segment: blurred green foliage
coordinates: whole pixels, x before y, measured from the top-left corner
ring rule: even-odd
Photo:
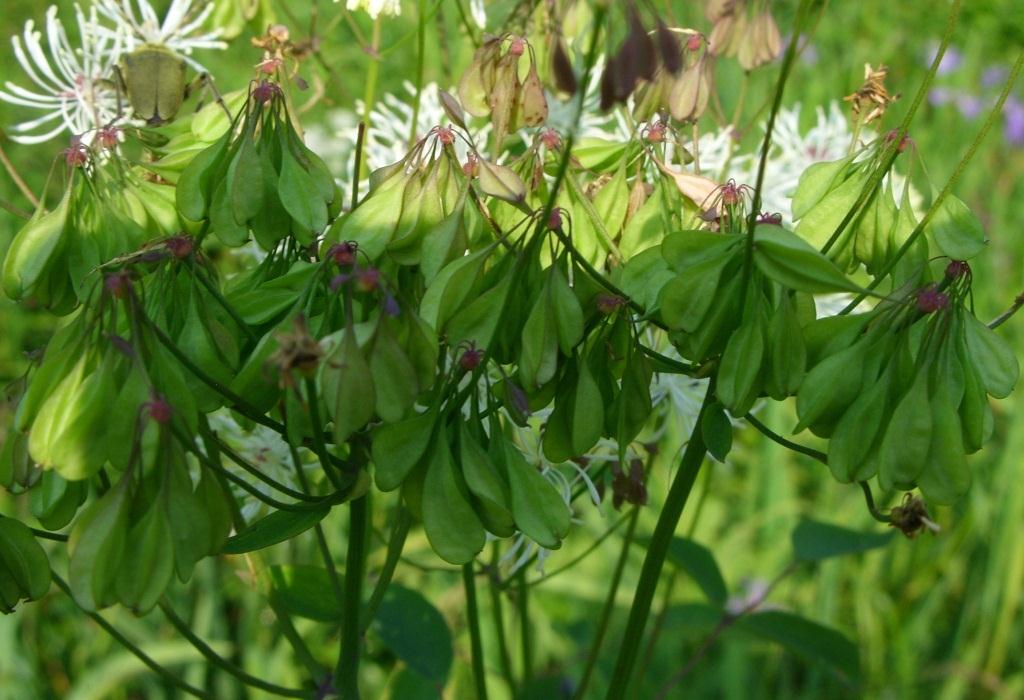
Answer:
[[[770,593],[769,604],[844,631],[859,644],[863,684],[851,687],[830,670],[788,653],[740,629],[729,629],[696,668],[668,697],[761,698],[871,697],[898,698],[1024,697],[1024,544],[1018,534],[1024,515],[1020,454],[1024,453],[1024,401],[1019,394],[997,406],[996,440],[971,461],[976,483],[962,504],[933,514],[943,532],[910,541],[900,537],[882,550],[802,566]],[[744,430],[727,462],[706,467],[680,529],[713,550],[731,596],[741,598],[781,572],[793,558],[789,535],[802,515],[861,529],[874,529],[858,488],[836,484],[823,467]],[[155,698],[176,696],[55,589],[47,599],[0,619],[0,698]],[[806,59],[795,70],[785,101],[814,107],[842,97],[858,87],[865,62],[890,66],[889,90],[905,95],[886,115],[884,129],[896,125],[917,87],[944,26],[947,4],[906,0],[829,2]],[[982,217],[992,244],[974,267],[976,304],[983,318],[998,314],[1024,286],[1024,147],[1008,143],[1000,127],[989,136],[956,191]],[[203,562],[189,586],[177,584],[172,597],[197,633],[238,664],[283,684],[296,684],[303,673],[242,572],[212,559]],[[579,676],[620,547],[621,527],[577,567],[532,588],[534,667],[551,675],[546,688],[523,689],[522,697],[559,697],[567,680]],[[970,0],[952,42],[963,60],[936,85],[986,100],[994,95],[982,88],[986,71],[1012,62],[1024,43],[1024,16],[1018,0]],[[650,697],[697,652],[709,628],[691,606],[704,599],[697,585],[680,572],[665,575],[655,605],[658,641],[640,663],[640,697]],[[981,125],[952,102],[925,105],[910,131],[934,184],[941,187]],[[219,697],[244,697],[229,677],[208,668],[155,612],[142,620],[119,608],[104,614],[149,653],[195,684],[212,675]],[[363,88],[361,74],[367,62],[347,21],[334,21],[344,5],[320,2],[323,59],[335,69],[319,106],[305,118],[315,121],[333,106],[351,106]],[[411,536],[397,582],[428,594],[443,612],[461,650],[468,649],[462,589],[456,569],[439,568],[421,533]],[[25,354],[43,345],[52,322],[47,315],[0,299],[0,380],[5,383],[25,370]],[[384,22],[380,94],[399,90],[415,69],[416,2],[403,2],[403,17]],[[591,690],[597,698],[605,686],[642,559],[642,546],[632,547],[607,641]],[[3,147],[35,192],[41,191],[51,160],[66,144],[22,146],[3,139]],[[584,551],[612,524],[590,510],[564,548],[547,562],[551,572]],[[210,59],[210,68],[224,91],[240,87],[259,54],[240,49]],[[449,55],[446,43],[427,42],[426,79],[449,83],[469,55]],[[638,534],[650,533],[673,466],[673,455],[662,455],[649,487],[653,502],[640,515]],[[0,37],[19,33],[28,18],[42,19],[43,7],[28,0],[5,0],[0,18]],[[331,627],[303,619],[299,627],[321,662],[329,663],[337,642]],[[456,655],[449,697],[472,696],[468,655]],[[367,665],[367,688],[405,698],[401,677],[388,680],[378,666]],[[704,26],[695,2],[666,2],[666,15],[686,26]],[[377,514],[368,570],[377,572],[383,560],[384,507]],[[0,199],[23,211],[31,208],[6,173],[0,173]],[[339,508],[323,523],[335,546],[345,542],[344,514]],[[20,69],[7,43],[0,48],[0,75],[18,81]],[[0,211],[0,253],[6,248],[21,220]],[[500,662],[489,624],[483,625],[487,665],[497,678]],[[761,417],[767,424],[785,427],[795,422],[788,406],[777,406]],[[287,553],[271,551],[268,561],[314,562],[312,547]],[[444,2],[442,24],[453,37],[461,31],[455,4]],[[282,14],[297,39],[305,38],[309,9],[287,1],[301,16],[297,25]],[[775,74],[767,70],[754,82],[750,99],[765,99]],[[777,2],[778,20],[785,33],[796,2]],[[371,634],[370,655],[386,663],[390,652]],[[1019,345],[1022,319],[1015,319],[1003,329]],[[513,2],[494,3],[489,21],[499,21]],[[364,37],[373,30],[362,13],[351,16]],[[11,106],[0,103],[0,125],[17,117]],[[515,642],[517,619],[506,603],[506,624]],[[483,619],[489,620],[491,601],[482,593]],[[0,497],[0,511],[14,506]],[[281,548],[307,547],[305,540]]]

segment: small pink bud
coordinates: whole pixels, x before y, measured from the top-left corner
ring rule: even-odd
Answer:
[[[175,258],[180,260],[189,257],[193,251],[194,247],[192,237],[183,235],[169,237],[165,242],[165,246]]]
[[[462,369],[467,372],[475,370],[481,364],[484,355],[484,351],[475,347],[475,345],[471,344],[462,354],[459,359],[459,364]]]
[[[365,292],[373,292],[378,288],[380,280],[380,273],[377,268],[369,267],[359,271],[356,276],[356,285],[359,290]]]
[[[160,424],[166,424],[171,420],[173,413],[173,409],[163,396],[158,394],[154,393],[149,401],[144,404],[145,411],[151,419]]]
[[[553,129],[547,128],[541,131],[540,138],[542,143],[547,150],[557,150],[561,147],[562,141],[560,134]]]
[[[264,104],[270,101],[276,96],[281,94],[281,89],[277,84],[267,81],[261,81],[252,91],[253,99],[259,104]]]
[[[472,153],[468,154],[466,162],[462,166],[463,173],[469,178],[473,178],[477,176],[479,167],[477,157]]]
[[[934,285],[926,288],[918,293],[917,302],[917,309],[923,313],[930,313],[944,309],[949,305],[949,299],[947,295],[937,290]]]
[[[114,298],[121,299],[131,288],[131,280],[128,274],[124,272],[117,272],[106,276],[104,280],[104,287]]]
[[[356,262],[357,243],[350,241],[346,241],[332,246],[328,251],[328,256],[339,266],[351,266]]]
[[[99,130],[97,135],[97,139],[100,145],[107,150],[111,150],[115,149],[119,141],[120,129],[116,127],[104,127]]]
[[[514,56],[521,56],[525,51],[526,43],[524,39],[520,37],[516,37],[512,39],[509,48],[509,53]]]
[[[266,75],[271,75],[277,71],[283,64],[283,60],[279,57],[269,56],[255,66],[262,73]]]
[[[455,139],[455,134],[452,128],[450,127],[437,127],[436,132],[438,140],[444,145],[450,145],[454,143]]]
[[[772,213],[762,212],[756,221],[759,224],[782,226],[782,217],[781,213]]]
[[[722,203],[726,206],[733,206],[739,203],[740,199],[740,193],[739,189],[734,181],[732,180],[723,185],[721,190],[722,194]]]
[[[694,34],[690,34],[687,40],[686,45],[687,50],[693,52],[698,51],[702,47],[703,39],[701,35],[696,33]]]
[[[945,270],[945,276],[950,279],[956,279],[969,274],[970,272],[970,266],[966,261],[952,260],[947,266]]]
[[[270,38],[271,38],[280,43],[284,43],[288,41],[290,35],[289,30],[285,25],[279,24],[270,26],[267,33]]]
[[[610,315],[614,313],[627,302],[623,297],[609,293],[601,293],[596,296],[596,306],[599,312],[605,315]]]
[[[82,167],[89,161],[89,152],[87,147],[80,141],[80,137],[73,136],[69,147],[63,151],[66,163],[70,167]]]
[[[659,121],[649,125],[644,135],[647,141],[651,143],[662,143],[665,139],[667,129],[665,124]]]
[[[562,218],[560,209],[556,208],[551,211],[548,221],[548,228],[552,230],[560,230],[562,227]]]

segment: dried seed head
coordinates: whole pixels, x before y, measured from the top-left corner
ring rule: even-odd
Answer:
[[[624,502],[636,505],[645,505],[648,501],[648,494],[643,479],[643,462],[637,458],[630,461],[629,475],[625,474],[618,462],[613,462],[613,478],[612,482],[613,496],[613,505],[618,511]]]
[[[861,119],[865,125],[883,116],[889,105],[900,97],[900,94],[890,95],[885,87],[884,83],[888,70],[885,66],[880,65],[877,69],[873,69],[870,64],[865,64],[864,81],[857,91],[845,97],[844,101],[851,102],[852,110],[856,119]]]
[[[923,500],[907,492],[900,506],[894,507],[890,513],[890,526],[898,528],[906,537],[913,539],[926,529],[934,534],[941,530],[940,526],[931,519]]]
[[[313,377],[323,354],[321,346],[310,333],[307,326],[305,317],[300,313],[293,321],[293,327],[291,332],[278,333],[274,336],[278,343],[278,348],[268,360],[269,363],[279,368],[281,385],[287,387],[293,383],[292,370],[298,370],[304,377]]]

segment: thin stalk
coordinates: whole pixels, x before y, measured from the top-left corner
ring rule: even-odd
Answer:
[[[142,320],[154,333],[162,345],[169,350],[174,357],[198,379],[222,396],[232,404],[231,408],[257,423],[270,428],[281,435],[285,435],[285,426],[270,418],[259,411],[243,398],[206,373],[187,357],[156,323],[143,315]]]
[[[649,544],[626,627],[619,644],[619,654],[606,698],[620,700],[625,697],[642,639],[653,598],[670,543],[706,453],[701,427],[706,410],[714,396],[714,380],[709,385],[686,449],[681,459],[680,467],[673,481]]]
[[[149,668],[159,675],[167,682],[184,692],[199,698],[213,700],[214,696],[181,680],[178,676],[155,661],[143,651],[129,640],[100,615],[95,612],[82,609],[82,611]],[[56,572],[52,572],[52,577],[57,586],[74,601],[74,598],[68,585]]]
[[[499,656],[503,675],[507,683],[510,694],[515,695],[516,685],[512,669],[511,660],[505,633],[501,592],[499,587],[498,566],[500,555],[497,541],[492,548],[492,558],[488,574],[488,589],[490,594],[492,619],[499,648]]]
[[[866,288],[842,310],[841,314],[849,313],[892,272],[898,262],[914,244],[936,213],[941,204],[950,193],[997,119],[1001,114],[1003,106],[1024,64],[1024,53],[1021,53],[1014,64],[1000,95],[968,150],[956,167],[954,171],[923,217],[891,260]],[[955,4],[959,8],[959,1]]]
[[[20,218],[27,220],[31,218],[31,214],[22,210],[6,200],[0,200],[0,207],[1,207],[10,213]]]
[[[319,522],[314,525],[314,529],[317,539],[318,547],[332,586],[332,590],[338,600],[342,599],[343,595],[342,583],[338,573],[323,530],[322,524]],[[289,444],[289,450],[300,485],[306,494],[310,494],[310,487],[302,466],[298,450],[294,445]]]
[[[389,540],[385,560],[376,584],[367,604],[362,613],[361,630],[365,633],[374,620],[376,613],[397,568],[412,520],[411,514],[401,502],[397,508],[396,517]]]
[[[467,622],[470,634],[472,667],[477,700],[487,700],[486,674],[483,659],[483,652],[475,584],[475,576],[472,562],[463,565],[462,570],[463,583],[466,597],[467,615]]]
[[[754,236],[762,199],[762,190],[775,122],[780,109],[785,86],[791,72],[809,6],[811,0],[802,0],[797,9],[792,38],[786,50],[776,86],[763,141],[750,212],[748,218],[748,227],[740,298],[745,299],[753,267]]]
[[[635,531],[640,508],[635,506],[630,517],[620,553],[609,587],[608,592],[579,684],[574,695],[575,700],[581,700],[586,697],[586,691],[589,685],[607,630],[614,609],[618,590],[628,557]]]
[[[1020,310],[1021,307],[1024,306],[1024,292],[1023,292],[1017,296],[1014,301],[1008,309],[997,317],[987,324],[989,328],[994,329],[998,327],[1004,323]]]
[[[0,142],[0,161],[17,187],[33,206],[38,208],[40,204],[40,200],[29,187],[13,165]]]
[[[341,489],[342,484],[333,467],[322,433],[322,425],[319,413],[318,395],[315,380],[311,378],[306,378],[305,384],[311,423],[313,427],[313,436],[314,450],[327,477],[337,489]]]
[[[314,695],[310,690],[290,688],[265,681],[249,674],[233,663],[222,657],[203,640],[191,630],[188,624],[178,616],[166,600],[159,600],[158,605],[169,621],[182,636],[210,662],[236,678],[244,684],[284,697],[310,698]]]
[[[520,636],[522,660],[522,685],[526,685],[532,677],[532,629],[529,616],[529,590],[526,584],[525,567],[521,567],[516,575],[519,582],[516,592],[516,601],[520,627]]]
[[[193,277],[199,281],[201,285],[205,288],[244,333],[251,342],[255,343],[259,341],[259,337],[254,332],[250,326],[241,317],[236,310],[227,300],[220,291],[206,275],[199,272],[196,268],[194,261],[188,266]]]
[[[429,19],[425,12],[426,0],[418,0],[417,55],[415,91],[408,143],[410,150],[415,143],[417,135],[417,129],[424,77],[425,51],[426,24]]]
[[[285,495],[301,501],[316,502],[320,499],[303,492],[297,491],[279,482],[261,471],[236,452],[204,424],[200,424],[200,435],[208,433],[211,441],[217,444],[219,451],[228,456],[230,460],[245,471],[272,488]]]
[[[63,542],[67,542],[69,538],[66,534],[54,533],[32,527],[29,528],[33,535],[39,538],[55,541]]]
[[[371,113],[375,103],[376,89],[379,75],[380,61],[380,43],[382,22],[380,14],[374,20],[371,43],[366,53],[372,58],[366,73],[363,98],[364,108],[362,121],[368,128]]]
[[[749,412],[744,418],[760,432],[774,442],[793,451],[806,455],[824,464],[828,464],[827,455],[820,451],[791,441],[773,431],[751,414]]]
[[[342,602],[342,625],[340,650],[334,676],[334,686],[343,700],[355,700],[359,698],[358,676],[360,653],[361,629],[362,583],[365,561],[365,549],[368,509],[367,497],[363,496],[350,502],[350,526],[345,575],[344,598]]]

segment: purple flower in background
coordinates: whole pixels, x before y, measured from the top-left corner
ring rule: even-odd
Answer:
[[[941,106],[949,103],[954,99],[954,95],[950,89],[942,87],[932,87],[928,94],[928,101],[933,106]]]
[[[942,57],[937,70],[937,75],[947,75],[957,70],[963,62],[963,55],[955,48],[951,46],[946,49]],[[928,49],[926,56],[926,63],[930,65],[934,60],[937,54],[939,48],[938,44],[933,42]]]
[[[1008,75],[1008,69],[1004,66],[990,66],[983,71],[981,78],[981,83],[983,87],[994,87],[1003,83],[1006,79]]]
[[[1004,137],[1009,144],[1016,146],[1024,146],[1024,102],[1014,96],[1009,96],[1004,105]]]
[[[983,107],[983,101],[978,96],[962,93],[956,96],[956,104],[961,114],[968,119],[974,119],[979,115]]]

